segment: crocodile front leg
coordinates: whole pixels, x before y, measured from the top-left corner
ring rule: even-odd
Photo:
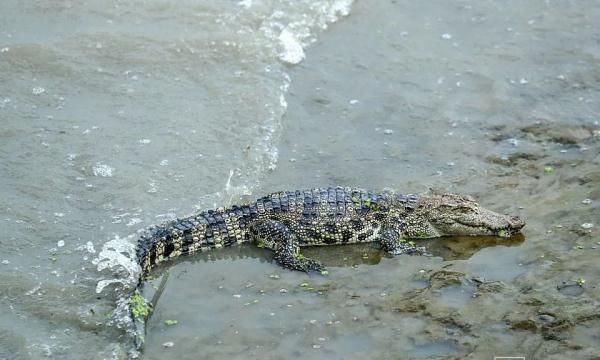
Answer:
[[[394,255],[409,254],[417,254],[422,255],[426,254],[426,249],[423,247],[418,247],[413,243],[408,241],[400,236],[399,232],[391,228],[385,228],[382,232],[380,239],[382,249],[389,253]]]
[[[273,220],[263,220],[253,224],[250,228],[250,232],[257,246],[272,249],[275,253],[275,261],[280,265],[288,269],[307,272],[314,271],[320,272],[324,270],[324,266],[317,261],[309,258],[305,258],[300,252],[300,248],[297,238],[289,229],[286,225],[279,221]]]

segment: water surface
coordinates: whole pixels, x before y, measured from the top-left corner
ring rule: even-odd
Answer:
[[[436,257],[385,257],[372,247],[320,248],[308,253],[330,266],[327,278],[285,271],[272,263],[269,252],[242,247],[186,258],[159,269],[171,273],[165,290],[149,323],[144,356],[150,359],[203,358],[260,358],[395,359],[401,354],[418,359],[511,356],[546,359],[597,357],[598,305],[600,200],[599,145],[600,81],[597,25],[600,21],[600,7],[594,1],[452,2],[409,2],[287,1],[78,3],[4,1],[0,6],[0,212],[3,235],[0,242],[0,359],[117,359],[131,357],[132,339],[125,333],[126,319],[112,313],[129,275],[127,251],[141,228],[206,208],[239,202],[273,191],[337,184],[418,193],[449,191],[470,194],[492,210],[523,216],[528,223],[523,236],[509,241],[445,239],[427,243]],[[107,243],[123,252],[110,269],[98,271],[97,257]],[[557,285],[581,282],[586,284],[575,296],[558,291]],[[96,293],[100,280],[115,281]]]

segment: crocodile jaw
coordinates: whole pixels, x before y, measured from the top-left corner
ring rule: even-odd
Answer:
[[[441,196],[435,196],[425,200],[421,208],[425,213],[431,227],[435,228],[441,236],[466,235],[488,235],[506,237],[518,232],[525,226],[525,222],[519,217],[500,214],[482,207],[471,198],[452,194],[445,194]]]
[[[454,212],[445,218],[444,221],[435,223],[434,226],[442,235],[490,235],[495,236],[508,237],[515,233],[517,233],[525,226],[525,222],[518,217],[500,214],[478,206],[474,209],[462,212]]]

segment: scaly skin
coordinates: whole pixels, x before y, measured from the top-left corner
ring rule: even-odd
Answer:
[[[379,241],[383,249],[392,254],[423,254],[425,249],[406,240],[456,235],[484,235],[507,236],[519,231],[526,224],[521,219],[496,213],[481,207],[470,197],[452,194],[424,196],[377,193],[354,188],[337,187],[298,191],[273,193],[250,204],[223,209],[209,210],[187,218],[175,220],[152,229],[140,238],[137,249],[137,256],[144,275],[148,274],[154,265],[161,261],[181,255],[244,242],[251,242],[274,251],[276,262],[289,269],[303,271],[323,271],[323,265],[300,254],[300,247]]]

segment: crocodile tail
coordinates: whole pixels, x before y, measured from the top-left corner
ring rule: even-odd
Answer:
[[[248,241],[247,230],[249,222],[259,216],[256,206],[250,205],[234,206],[229,209],[208,210],[196,215],[181,219],[177,219],[151,229],[142,235],[139,240],[136,251],[138,263],[142,269],[142,277],[146,276],[156,264],[164,260],[181,255],[234,244]]]
[[[152,269],[156,264],[165,259],[171,257],[174,250],[173,242],[173,238],[168,226],[159,226],[148,231],[141,236],[138,242],[136,250],[137,260],[142,270],[142,277],[145,277]]]
[[[136,251],[138,263],[141,267],[142,271],[142,277],[145,277],[152,269],[157,264],[168,259],[178,257],[178,256],[215,247],[215,243],[211,238],[206,238],[207,225],[195,222],[192,218],[175,220],[168,223],[151,229],[140,237]]]

